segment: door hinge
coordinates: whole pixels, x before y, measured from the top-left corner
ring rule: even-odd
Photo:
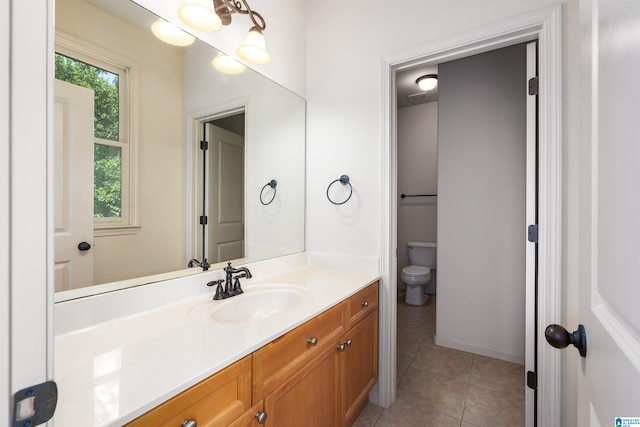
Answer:
[[[537,374],[536,372],[528,371],[527,374],[527,378],[526,383],[527,381],[527,386],[532,389],[535,390],[537,389]]]
[[[538,95],[539,86],[538,85],[538,76],[531,78],[528,83],[528,91],[529,95]]]
[[[50,420],[53,416],[57,405],[58,391],[55,381],[48,381],[43,383],[23,389],[14,394],[13,398],[14,402],[13,420],[12,427],[34,426],[42,424]]]
[[[528,240],[529,242],[538,243],[538,224],[528,225]]]
[[[206,225],[208,222],[208,217],[206,216],[200,216],[199,221],[200,224],[202,225]]]
[[[204,140],[203,140],[201,141],[200,142],[200,149],[204,151],[208,150],[208,141]]]

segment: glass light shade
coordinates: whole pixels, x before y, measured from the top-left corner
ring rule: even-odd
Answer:
[[[266,45],[264,37],[259,31],[251,30],[247,35],[242,45],[239,46],[236,51],[239,57],[253,64],[268,64],[271,60],[271,55],[266,49]]]
[[[194,37],[188,34],[169,22],[162,20],[157,20],[152,26],[152,32],[156,37],[166,43],[176,46],[186,46],[190,45],[196,41]]]
[[[246,66],[229,56],[222,53],[219,53],[212,61],[214,68],[223,73],[228,74],[240,74],[246,70]]]
[[[417,83],[421,90],[426,91],[424,92],[432,90],[436,87],[438,83],[437,76],[433,75],[428,75],[430,76],[425,76],[418,79]]]
[[[180,19],[190,27],[203,32],[212,32],[217,31],[222,28],[222,23],[220,18],[215,12],[212,0],[188,0],[179,7],[177,12]]]

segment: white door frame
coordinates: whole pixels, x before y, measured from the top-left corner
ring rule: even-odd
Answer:
[[[561,5],[556,5],[422,45],[412,49],[385,56],[382,61],[382,141],[382,213],[381,269],[382,285],[380,303],[380,363],[378,389],[379,404],[387,408],[395,401],[396,375],[397,286],[396,282],[397,214],[397,160],[395,80],[396,71],[419,64],[436,64],[536,39],[539,43],[539,188],[538,296],[539,300],[538,331],[543,331],[547,324],[558,322],[561,318],[561,286],[562,154]],[[538,425],[547,426],[560,425],[561,408],[560,403],[560,354],[545,343],[543,333],[538,333]]]
[[[2,45],[0,52],[3,62],[0,69],[0,121],[2,132],[0,136],[0,236],[7,245],[0,248],[0,292],[2,315],[0,338],[0,364],[2,384],[0,388],[0,425],[11,425],[11,396],[20,389],[41,383],[53,378],[53,243],[52,212],[48,195],[52,193],[50,155],[52,98],[53,94],[53,0],[37,1],[1,0]]]

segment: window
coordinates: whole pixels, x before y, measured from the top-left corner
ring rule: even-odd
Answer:
[[[131,112],[132,108],[131,89],[133,67],[124,65],[122,59],[110,57],[108,53],[97,48],[83,45],[67,36],[56,34],[55,78],[94,90],[94,229],[96,235],[130,234],[136,232],[139,227],[137,221],[137,196],[135,162],[131,160],[135,151],[136,138],[132,133],[131,121],[134,116]]]

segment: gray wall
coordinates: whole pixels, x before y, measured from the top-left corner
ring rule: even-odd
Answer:
[[[437,128],[438,102],[431,102],[398,109],[397,117],[398,131],[398,194],[437,194]],[[403,288],[407,287],[399,278],[400,270],[409,264],[408,254],[406,245],[408,241],[414,240],[423,241],[436,241],[437,235],[437,197],[431,197],[398,199],[398,225],[397,229],[398,265],[398,287]]]
[[[439,68],[438,173],[438,283],[436,343],[460,349],[516,362],[524,361],[525,303],[525,235],[526,89],[526,58],[525,45],[518,45],[442,64]]]

